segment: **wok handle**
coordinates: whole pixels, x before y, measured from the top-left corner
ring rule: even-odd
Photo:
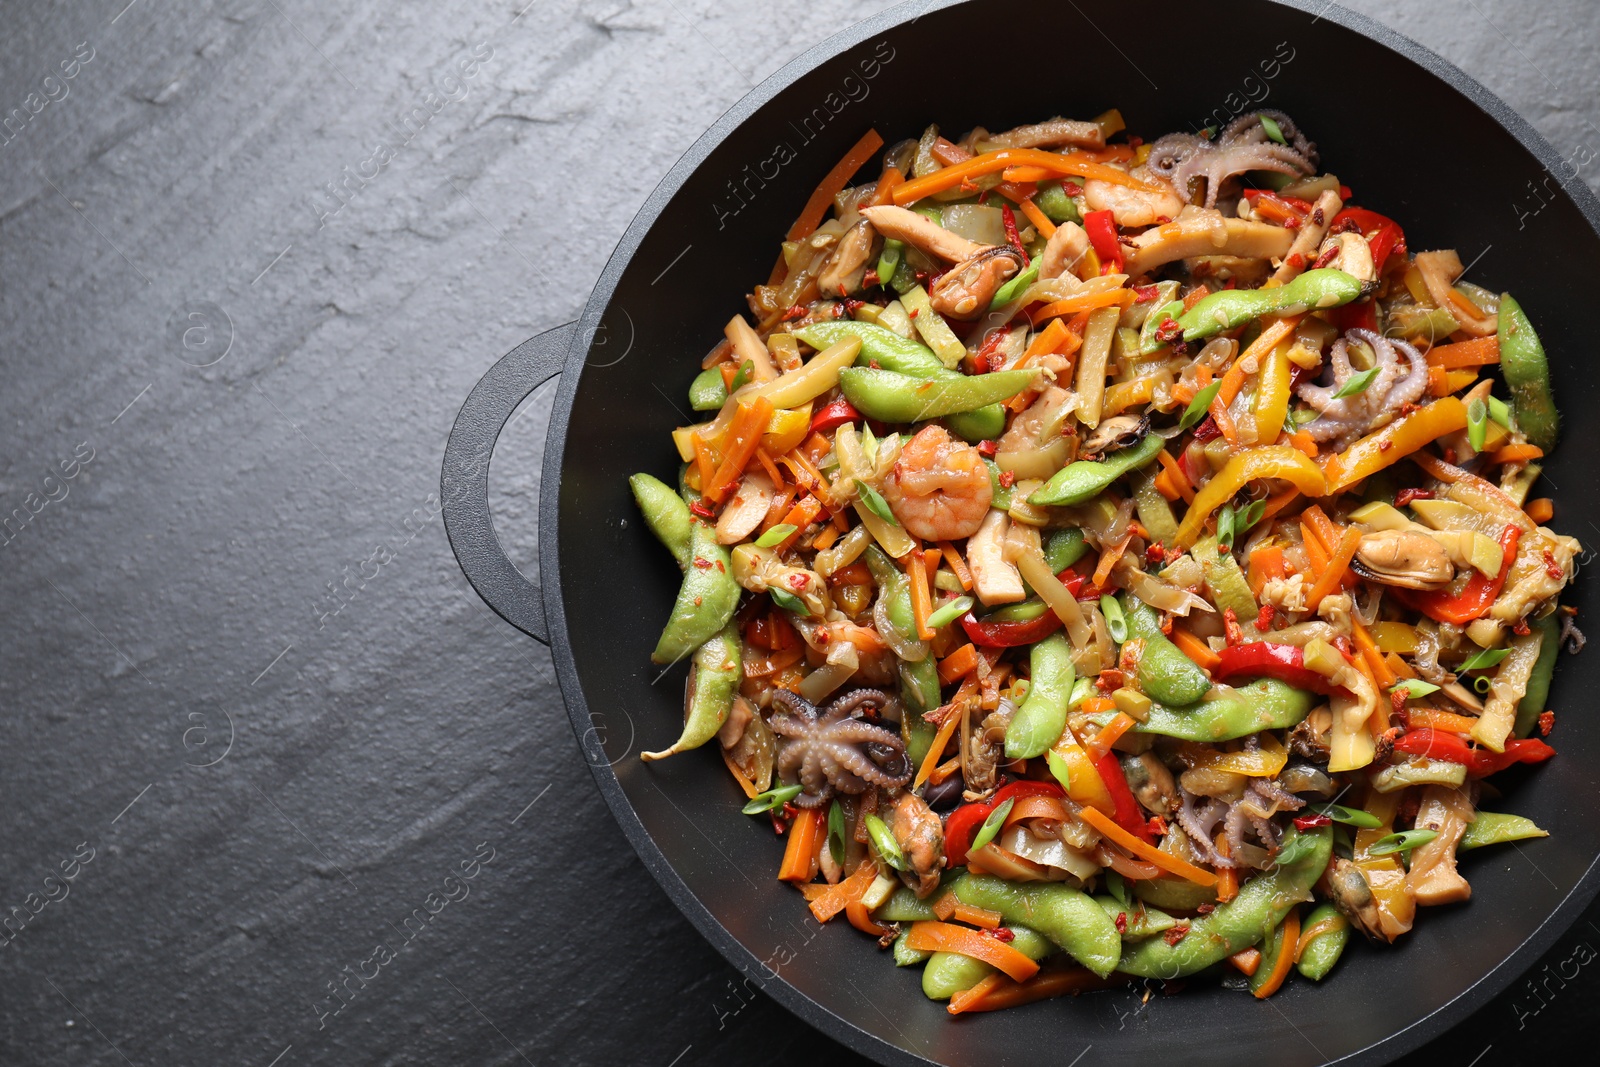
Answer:
[[[546,646],[550,641],[541,589],[522,574],[507,556],[495,532],[488,499],[488,472],[496,441],[514,411],[534,390],[563,371],[576,323],[569,323],[529,339],[500,359],[474,387],[459,412],[446,443],[441,480],[442,511],[448,539],[462,569],[474,589],[499,616]]]

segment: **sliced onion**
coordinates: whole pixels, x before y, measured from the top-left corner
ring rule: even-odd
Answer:
[[[1128,880],[1146,880],[1163,876],[1165,872],[1155,864],[1133,858],[1114,846],[1102,842],[1093,855],[1102,866],[1112,869]]]
[[[928,657],[929,651],[928,644],[920,639],[910,638],[902,634],[896,629],[888,618],[886,596],[880,595],[875,601],[873,609],[873,620],[879,636],[899,658],[909,663],[920,662]]]
[[[1045,839],[1035,836],[1020,824],[1003,831],[997,839],[1000,849],[1045,870],[1045,880],[1062,880],[1068,877],[1086,880],[1098,874],[1101,867],[1090,856],[1072,849],[1057,837]]]
[[[1213,607],[1204,599],[1189,591],[1163,582],[1141,570],[1130,568],[1123,575],[1124,584],[1137,598],[1157,611],[1187,617],[1192,609],[1204,612],[1214,611]]]

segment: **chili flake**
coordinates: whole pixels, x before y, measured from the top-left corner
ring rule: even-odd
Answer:
[[[1551,710],[1546,710],[1539,715],[1537,721],[1538,727],[1542,736],[1548,737],[1555,724],[1555,713]]]
[[[1435,494],[1430,490],[1411,488],[1406,488],[1399,491],[1396,496],[1395,504],[1396,508],[1407,506],[1416,500],[1430,500],[1435,498]]]
[[[1190,927],[1186,924],[1178,924],[1167,931],[1163,936],[1166,943],[1170,946],[1175,946],[1188,934]]]

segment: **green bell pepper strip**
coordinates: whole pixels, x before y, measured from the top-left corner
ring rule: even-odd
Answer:
[[[1005,731],[1005,755],[1011,759],[1031,758],[1041,754],[1060,738],[1065,727],[1069,700],[1076,678],[1071,660],[1072,648],[1064,634],[1056,633],[1033,645],[1030,654],[1030,683],[1026,698],[1013,716]]]
[[[1148,907],[1139,902],[1125,906],[1109,895],[1098,895],[1093,898],[1115,923],[1117,915],[1125,916],[1122,937],[1129,940],[1137,940],[1163,933],[1177,925],[1179,920],[1163,911]]]
[[[1363,284],[1351,274],[1332,268],[1323,268],[1306,272],[1286,285],[1271,289],[1237,289],[1220,291],[1205,297],[1178,318],[1185,342],[1199,340],[1239,326],[1265,315],[1284,316],[1300,314],[1310,310],[1324,310],[1348,304],[1360,297],[1363,291]]]
[[[965,991],[996,971],[994,967],[977,959],[952,952],[933,952],[922,975],[922,990],[930,1000],[947,1000],[956,994]],[[1041,934],[1025,926],[1010,926],[1014,936],[1010,946],[1034,961],[1042,960],[1057,947]]]
[[[1083,557],[1090,549],[1081,529],[1073,527],[1051,531],[1044,542],[1043,551],[1046,561],[1053,573],[1059,574]]]
[[[1170,504],[1155,486],[1155,471],[1150,467],[1138,472],[1134,480],[1134,496],[1137,516],[1156,543],[1172,544],[1179,526]]]
[[[970,412],[1009,399],[1034,382],[1040,372],[1036,369],[1001,371],[969,376],[959,374],[952,378],[919,378],[886,370],[851,367],[840,372],[840,387],[846,398],[864,415],[887,422],[916,422]]]
[[[1292,728],[1302,721],[1321,696],[1291,687],[1276,679],[1262,678],[1212,699],[1175,707],[1153,702],[1146,721],[1135,725],[1133,732],[1166,736],[1197,742],[1217,742],[1235,739],[1260,731]],[[1104,712],[1089,718],[1102,726],[1111,719],[1114,712]]]
[[[1548,836],[1547,832],[1538,827],[1533,821],[1522,816],[1479,810],[1474,821],[1469,824],[1458,845],[1458,851],[1465,851],[1489,845]]]
[[[1071,222],[1081,224],[1082,218],[1074,200],[1066,194],[1060,180],[1039,183],[1034,202],[1048,218],[1057,223]]]
[[[681,736],[666,750],[642,753],[641,758],[647,761],[662,759],[677,753],[697,748],[715,736],[727,719],[742,679],[741,642],[738,627],[730,620],[722,631],[708,640],[695,652],[688,685],[685,721]]]
[[[1315,981],[1321,981],[1338,961],[1350,938],[1350,924],[1346,919],[1342,925],[1314,937],[1306,945],[1296,965],[1300,975]],[[1324,903],[1319,905],[1308,914],[1303,923],[1302,930],[1308,930],[1334,916],[1344,917],[1332,903]],[[1264,959],[1257,973],[1268,970]]]
[[[1525,738],[1532,733],[1539,716],[1545,709],[1560,644],[1560,628],[1556,614],[1553,613],[1531,624],[1542,635],[1538,656],[1531,670],[1524,695],[1519,703],[1513,730],[1514,737]]]
[[[668,621],[652,654],[652,661],[658,664],[671,664],[691,654],[725,626],[735,611],[741,592],[732,572],[730,556],[726,548],[718,543],[714,528],[695,519],[691,524],[689,551],[682,584]]]
[[[635,499],[648,527],[671,553],[681,567],[688,567],[693,518],[686,504],[677,491],[650,475],[639,473],[630,477],[629,483]]]
[[[1232,607],[1240,627],[1246,635],[1256,634],[1255,622],[1259,612],[1259,608],[1245,576],[1231,552],[1220,551],[1214,537],[1208,537],[1196,543],[1190,554],[1200,563],[1205,581],[1212,594],[1215,605],[1222,612]]]
[[[1035,256],[1028,267],[1000,286],[991,301],[990,310],[1001,308],[1019,298],[1038,278],[1043,256]]]
[[[1013,500],[1013,486],[1005,486],[1000,483],[999,479],[1001,472],[996,462],[991,459],[985,459],[984,462],[989,474],[992,492],[991,507],[1008,512]]]
[[[1529,441],[1547,452],[1553,450],[1559,431],[1559,418],[1552,395],[1548,363],[1544,348],[1520,304],[1507,293],[1501,299],[1498,315],[1498,334],[1501,370],[1512,396],[1511,405],[1517,427],[1526,435]]]
[[[1165,938],[1157,938],[1125,946],[1119,969],[1131,975],[1170,980],[1195,973],[1265,939],[1284,919],[1294,905],[1309,898],[1310,891],[1328,864],[1332,846],[1332,831],[1326,826],[1310,831],[1291,830],[1285,837],[1284,848],[1298,837],[1310,836],[1310,845],[1291,863],[1247,880],[1234,899],[1191,921],[1189,932],[1175,944],[1168,944]]]
[[[866,368],[874,367],[915,378],[948,381],[966,380],[967,376],[958,371],[947,369],[933,351],[921,342],[906,338],[882,326],[850,319],[811,324],[796,332],[794,336],[820,351],[849,337],[858,337],[862,344],[855,365]],[[944,422],[953,433],[970,442],[995,438],[1004,432],[1006,416],[1004,409],[997,403],[948,416]]]
[[[1028,503],[1038,506],[1058,506],[1079,504],[1097,496],[1128,471],[1140,468],[1155,460],[1166,443],[1158,434],[1150,433],[1133,446],[1121,450],[1100,461],[1082,460],[1069,464],[1028,497]]]
[[[1161,632],[1159,617],[1150,607],[1129,594],[1124,594],[1121,600],[1129,637],[1144,641],[1144,650],[1138,664],[1138,676],[1141,688],[1152,700],[1165,705],[1187,705],[1201,700],[1213,683],[1200,668]]]
[[[906,714],[902,716],[902,737],[906,745],[908,757],[914,766],[920,766],[937,733],[937,728],[924,720],[925,713],[939,706],[941,697],[936,660],[931,655],[911,664],[902,660],[899,665],[900,691]]]
[[[989,876],[966,873],[952,883],[952,890],[962,903],[999,912],[1006,923],[1027,925],[1042,934],[1103,979],[1117,968],[1123,945],[1113,919],[1086,893],[1059,883],[1013,883]]]

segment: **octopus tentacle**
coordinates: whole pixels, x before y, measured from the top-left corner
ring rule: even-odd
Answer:
[[[1340,448],[1392,418],[1403,405],[1417,402],[1426,387],[1428,368],[1425,358],[1415,347],[1404,341],[1383,336],[1371,330],[1352,329],[1334,343],[1330,353],[1330,363],[1334,381],[1326,386],[1305,382],[1296,388],[1297,395],[1319,413],[1319,417],[1303,428],[1318,442],[1334,441]],[[1371,347],[1379,373],[1366,389],[1352,396],[1338,398],[1335,394],[1356,374],[1349,358],[1349,345],[1354,340]],[[1401,356],[1407,364],[1402,372]]]
[[[864,705],[886,706],[892,699],[882,690],[862,689],[844,694],[821,710],[792,691],[780,689],[773,692],[773,702],[780,712],[772,716],[768,726],[779,736],[778,767],[782,776],[800,783],[803,792],[793,801],[800,807],[815,808],[827,803],[836,793],[860,794],[870,786],[891,789],[907,785],[913,770],[900,735],[882,726],[851,715]]]

